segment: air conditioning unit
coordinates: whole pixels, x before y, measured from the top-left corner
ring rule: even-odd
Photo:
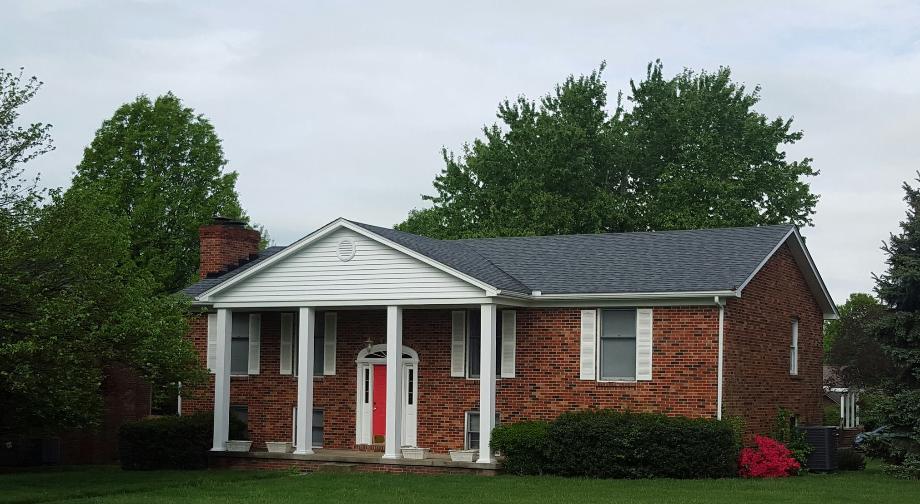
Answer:
[[[807,462],[808,469],[814,471],[835,471],[838,467],[838,459],[837,455],[838,443],[838,428],[831,426],[812,426],[802,428],[806,436],[806,440],[812,447],[812,451],[809,456]]]

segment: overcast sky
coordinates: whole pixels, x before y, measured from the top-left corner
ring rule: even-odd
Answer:
[[[222,139],[230,169],[240,173],[238,189],[244,207],[256,222],[266,225],[277,244],[286,244],[339,216],[386,226],[399,222],[431,189],[431,181],[442,166],[439,148],[457,149],[493,120],[498,101],[521,94],[537,97],[570,74],[588,73],[606,59],[606,79],[613,94],[644,74],[648,61],[661,58],[669,75],[683,68],[710,69],[730,65],[737,81],[763,87],[759,112],[793,118],[805,138],[789,150],[790,158],[812,157],[821,174],[810,182],[821,198],[812,228],[803,229],[809,247],[837,303],[851,292],[872,289],[871,273],[885,270],[879,246],[905,215],[901,182],[915,177],[920,145],[920,4],[912,2],[738,2],[503,2],[499,5],[469,1],[402,3],[119,1],[4,1],[0,33],[0,67],[24,67],[47,84],[25,112],[24,120],[51,122],[57,150],[34,163],[46,186],[66,186],[95,130],[118,106],[143,93],[154,96],[171,90],[212,121]]]

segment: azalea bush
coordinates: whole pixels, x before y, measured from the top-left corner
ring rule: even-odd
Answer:
[[[739,475],[748,478],[771,478],[784,477],[798,474],[801,468],[800,464],[794,457],[792,452],[782,443],[771,438],[763,436],[754,436],[755,447],[748,447],[741,450],[739,462]]]

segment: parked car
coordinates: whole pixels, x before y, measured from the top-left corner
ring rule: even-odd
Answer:
[[[891,427],[887,425],[883,425],[871,431],[859,433],[855,437],[853,443],[853,448],[858,449],[865,449],[866,443],[873,439],[880,439],[886,437],[892,433]]]

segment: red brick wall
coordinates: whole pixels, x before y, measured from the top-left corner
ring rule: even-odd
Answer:
[[[220,272],[236,265],[242,260],[246,259],[252,254],[258,253],[261,237],[258,231],[248,228],[243,224],[230,221],[203,226],[199,228],[200,248],[200,278],[205,278],[208,274]]]
[[[579,308],[517,310],[517,378],[498,380],[496,408],[503,423],[536,418],[550,419],[565,411],[589,408],[614,408],[711,418],[715,412],[718,311],[713,307],[671,307],[654,309],[653,381],[628,384],[578,380],[580,312]],[[479,408],[479,381],[449,377],[450,351],[450,312],[446,310],[406,310],[404,317],[404,343],[419,353],[418,445],[440,452],[463,447],[464,412]],[[369,337],[373,343],[385,343],[385,311],[339,311],[338,326],[336,375],[315,378],[314,406],[325,410],[324,446],[331,448],[353,448],[355,439],[356,353],[366,346]],[[279,313],[265,312],[262,319],[261,373],[255,376],[231,378],[231,404],[248,404],[251,436],[257,449],[266,441],[291,439],[292,408],[296,403],[296,377],[279,375]],[[183,399],[184,413],[213,409],[213,379],[210,386],[195,399]],[[206,348],[206,316],[198,316],[194,321],[191,336],[204,360]]]
[[[118,430],[123,423],[139,420],[151,414],[151,388],[136,372],[121,364],[114,364],[105,367],[101,391],[104,402],[102,422],[97,431],[90,429],[65,433],[61,437],[61,463],[66,464],[102,464],[111,463],[118,459]]]
[[[748,434],[771,432],[780,406],[795,413],[803,424],[819,424],[822,420],[822,334],[823,316],[788,248],[785,244],[767,263],[743,291],[741,298],[729,300],[725,310],[724,413],[729,416],[743,416]],[[799,360],[797,377],[789,374],[791,331],[793,318],[799,318]]]

